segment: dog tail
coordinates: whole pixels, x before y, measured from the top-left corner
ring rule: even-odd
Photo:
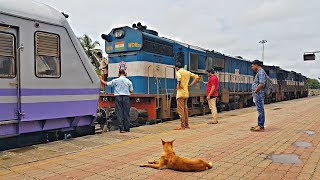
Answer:
[[[213,163],[211,162],[209,162],[208,165],[208,169],[211,169],[213,167]]]

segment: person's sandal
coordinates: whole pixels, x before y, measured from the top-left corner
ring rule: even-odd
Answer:
[[[264,131],[264,127],[256,126],[258,127],[254,127],[253,129],[250,130],[256,132]]]
[[[257,126],[259,125],[255,126],[254,126],[249,129],[252,130],[260,126]]]
[[[211,121],[213,122],[209,122],[206,124],[218,124],[218,121]]]
[[[256,126],[254,126],[249,129],[252,130],[253,130],[261,126],[258,125]],[[264,129],[263,127],[262,129]]]
[[[186,129],[182,127],[178,127],[173,130],[184,130]]]

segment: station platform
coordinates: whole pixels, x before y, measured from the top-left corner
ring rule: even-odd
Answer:
[[[90,179],[95,180],[106,179],[110,180],[117,179],[218,179],[320,179],[320,95],[306,98],[266,105],[266,128],[264,132],[250,132],[250,127],[256,125],[257,113],[254,107],[219,113],[219,124],[213,125],[206,124],[211,119],[211,115],[193,117],[189,118],[191,128],[183,131],[174,131],[173,128],[179,126],[179,120],[170,121],[159,124],[133,128],[130,133],[121,134],[117,131],[44,144],[0,152],[0,179]],[[213,161],[214,168],[201,172],[179,172],[171,170],[158,170],[139,167],[139,165],[160,157],[162,153],[161,138],[165,140],[177,139],[174,143],[174,149],[177,155],[188,158],[201,158],[207,161]]]

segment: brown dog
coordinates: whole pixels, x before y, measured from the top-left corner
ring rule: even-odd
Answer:
[[[159,161],[149,162],[149,164],[144,164],[139,166],[142,167],[149,167],[161,170],[166,168],[175,170],[188,172],[193,171],[202,171],[213,168],[212,162],[208,163],[200,159],[194,160],[192,160],[184,158],[177,156],[173,150],[173,144],[174,140],[169,142],[166,142],[161,139],[162,140],[163,148],[163,154],[160,159]]]

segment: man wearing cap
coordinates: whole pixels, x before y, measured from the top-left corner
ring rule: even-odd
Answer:
[[[251,66],[253,71],[257,72],[256,73],[254,81],[252,85],[253,98],[253,102],[255,103],[259,116],[258,114],[258,125],[250,128],[251,131],[264,131],[265,118],[264,105],[264,100],[265,96],[264,92],[265,90],[266,78],[267,76],[265,72],[262,68],[263,64],[264,63],[258,60],[254,60]]]
[[[186,128],[190,128],[188,122],[188,108],[187,104],[189,96],[189,87],[193,86],[198,80],[199,76],[184,69],[181,63],[177,62],[175,67],[176,69],[176,77],[178,82],[177,87],[177,93],[176,97],[177,101],[177,110],[180,117],[181,123],[181,127],[178,127],[174,129],[176,130],[183,130]],[[189,84],[190,78],[194,78],[191,84]]]
[[[209,69],[207,70],[208,74],[208,79],[206,92],[208,104],[212,114],[212,121],[208,122],[208,124],[217,124],[218,122],[217,117],[218,119],[218,114],[216,106],[216,101],[219,94],[218,95],[219,87],[219,80],[215,73],[214,69]]]
[[[128,79],[127,79],[125,70],[121,69],[119,71],[119,77],[109,82],[104,81],[102,78],[100,79],[102,83],[108,86],[114,87],[114,91],[116,107],[115,109],[117,118],[119,125],[120,133],[130,132],[130,114],[129,116],[130,110],[130,94],[133,93],[133,87],[132,82]]]

